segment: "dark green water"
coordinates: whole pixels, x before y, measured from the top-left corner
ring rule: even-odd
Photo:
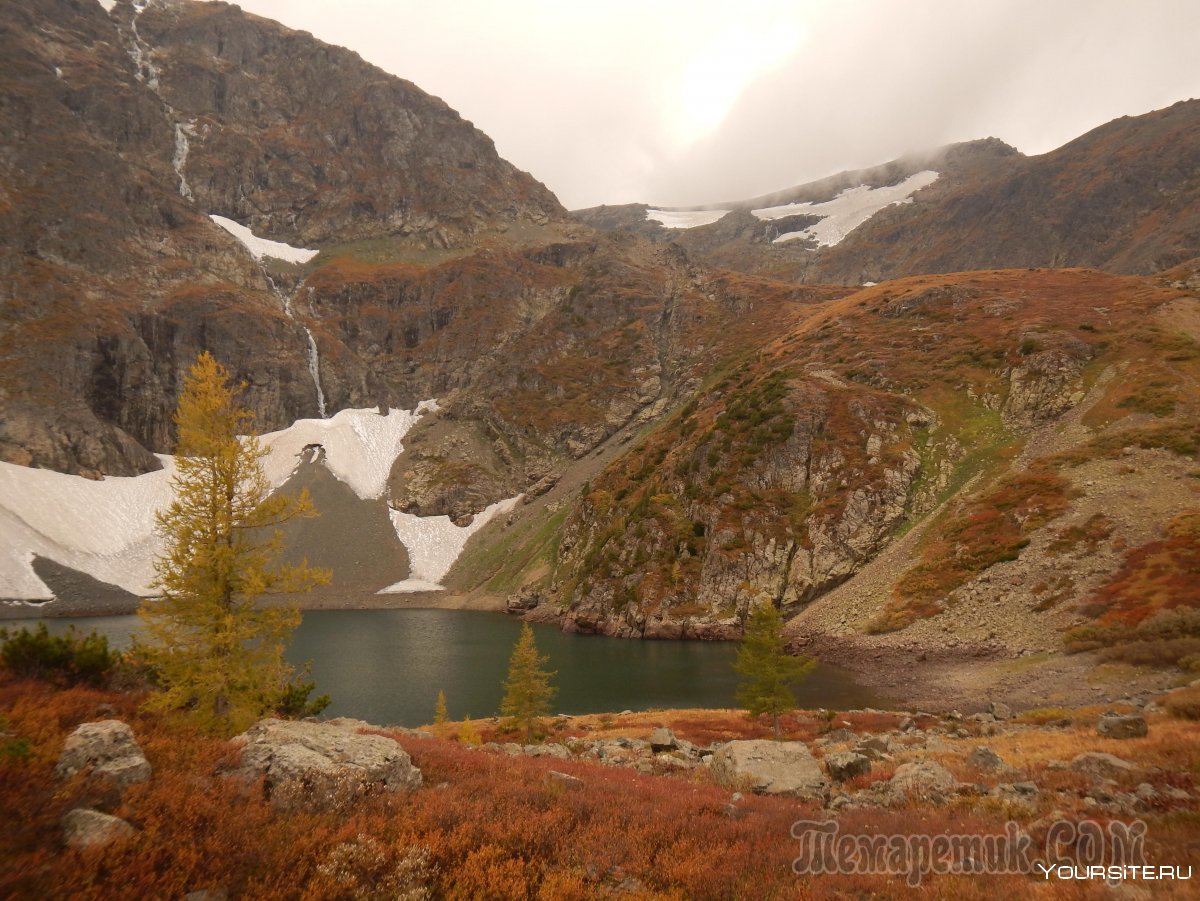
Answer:
[[[287,655],[296,664],[312,661],[312,675],[320,691],[334,698],[325,715],[355,717],[379,724],[418,725],[432,721],[437,692],[444,691],[452,718],[493,716],[498,710],[509,657],[521,626],[518,620],[498,614],[445,610],[306,611]],[[732,668],[737,646],[731,643],[623,640],[564,634],[551,626],[534,626],[540,653],[548,655],[559,692],[554,705],[556,712],[585,713],[687,707],[733,707],[737,677]],[[820,665],[796,691],[800,707],[842,709],[878,705],[878,700],[853,682],[847,672]],[[136,616],[45,620],[53,632],[65,631],[72,624],[85,631],[96,629],[118,647],[126,647],[139,622]],[[3,622],[10,630],[37,622],[32,620]]]

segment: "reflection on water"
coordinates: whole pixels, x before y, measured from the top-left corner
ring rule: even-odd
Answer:
[[[310,660],[318,691],[333,696],[325,715],[357,717],[375,723],[414,726],[431,722],[437,691],[444,690],[451,718],[492,716],[498,711],[509,656],[521,625],[518,620],[498,614],[447,610],[306,611],[287,655],[297,665]],[[559,691],[553,708],[560,713],[580,713],[679,707],[733,707],[737,677],[732,668],[737,646],[731,643],[621,640],[565,634],[550,626],[534,626],[540,652],[549,657]],[[821,665],[796,691],[800,706],[845,709],[879,703],[843,671]],[[69,620],[46,620],[53,632],[63,631],[72,623],[85,631],[96,628],[119,647],[126,647],[139,623],[136,615]],[[37,621],[4,622],[11,630]]]

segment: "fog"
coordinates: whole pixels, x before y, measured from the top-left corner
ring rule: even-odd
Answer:
[[[528,0],[426,3],[388,0],[242,0],[241,7],[357,51],[366,59],[440,97],[493,138],[501,155],[547,184],[568,208],[638,201],[667,206],[744,198],[950,142],[995,136],[1029,154],[1044,153],[1120,115],[1135,115],[1200,95],[1200,67],[1195,64],[1195,38],[1200,32],[1200,4],[1190,0],[945,0],[747,0],[741,3],[614,0],[589,5]]]

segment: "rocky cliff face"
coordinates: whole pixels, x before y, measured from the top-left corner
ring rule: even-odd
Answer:
[[[318,412],[323,379],[329,380],[329,407],[415,394],[421,387],[393,374],[367,376],[372,360],[321,353],[324,337],[298,299],[307,269],[255,258],[207,217],[211,212],[236,219],[264,237],[308,246],[371,244],[369,252],[409,258],[456,247],[460,255],[485,236],[555,227],[563,212],[547,189],[497,156],[491,141],[440,101],[342,51],[225,4],[118,1],[110,14],[92,0],[40,0],[3,3],[0,138],[0,272],[4,322],[0,337],[1,459],[85,474],[129,474],[158,466],[150,452],[169,451],[178,372],[202,349],[210,349],[248,384],[247,400],[265,431]]]
[[[878,618],[872,628],[892,628],[952,607],[955,587],[998,562],[1014,559],[1034,540],[1033,567],[1047,576],[1032,603],[1048,604],[1054,562],[1040,555],[1051,539],[1030,539],[1060,516],[1073,495],[1059,472],[1067,463],[1051,453],[1063,440],[1099,442],[1081,460],[1116,441],[1196,453],[1189,438],[1195,401],[1187,371],[1195,357],[1191,338],[1165,336],[1172,326],[1133,324],[1177,307],[1174,287],[1091,272],[985,272],[904,280],[870,288],[812,310],[753,360],[737,366],[590,482],[564,528],[557,567],[542,590],[543,603],[531,616],[558,618],[567,629],[628,637],[734,638],[750,608],[768,602],[794,615],[868,567],[896,537],[949,497],[960,512],[931,526],[939,536],[907,577],[882,590],[897,616]],[[1142,370],[1157,353],[1150,346],[1177,340],[1175,370],[1136,375],[1132,386],[1118,388],[1112,372]],[[1120,433],[1145,421],[1122,417],[1150,410],[1163,424]]]
[[[875,392],[862,392],[830,375],[777,370],[759,379],[747,374],[724,380],[705,400],[704,409],[692,403],[665,428],[597,479],[565,530],[559,575],[568,629],[634,637],[735,638],[749,609],[768,602],[790,611],[844,580],[877,553],[908,511],[910,489],[920,461],[911,447],[913,423],[925,420],[920,410]]]

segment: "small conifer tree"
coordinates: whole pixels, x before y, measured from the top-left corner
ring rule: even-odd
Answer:
[[[758,605],[751,613],[747,621],[734,666],[736,672],[745,678],[737,690],[737,700],[753,716],[770,713],[775,740],[781,739],[780,714],[795,708],[797,702],[791,688],[804,679],[815,666],[817,661],[807,657],[790,655],[786,652],[782,618],[778,609],[770,602]]]
[[[550,713],[550,704],[557,691],[549,682],[554,674],[543,669],[549,659],[538,654],[532,629],[528,623],[524,623],[510,660],[508,675],[501,707],[501,714],[509,719],[511,726],[524,730],[527,744],[533,741],[535,727],[540,724],[540,717]]]
[[[457,737],[460,744],[469,747],[474,747],[482,744],[482,738],[475,724],[471,719],[468,713],[464,718],[460,725]]]
[[[259,462],[266,452],[254,437],[238,437],[249,431],[252,414],[240,406],[226,370],[210,355],[203,352],[188,372],[175,416],[178,433],[174,501],[156,515],[157,526],[166,547],[156,563],[156,582],[162,598],[143,602],[140,612],[146,639],[138,649],[154,670],[160,689],[146,701],[150,709],[181,711],[209,731],[236,733],[266,713],[297,705],[297,690],[306,694],[312,683],[296,684],[296,674],[284,658],[285,647],[301,617],[294,606],[261,606],[255,602],[264,594],[304,591],[329,580],[328,571],[278,564],[283,542],[277,526],[296,517],[314,515],[306,491],[296,498],[272,492]]]
[[[448,714],[444,690],[439,690],[437,697],[435,706],[434,727],[434,733],[440,738],[445,738],[447,734]]]

